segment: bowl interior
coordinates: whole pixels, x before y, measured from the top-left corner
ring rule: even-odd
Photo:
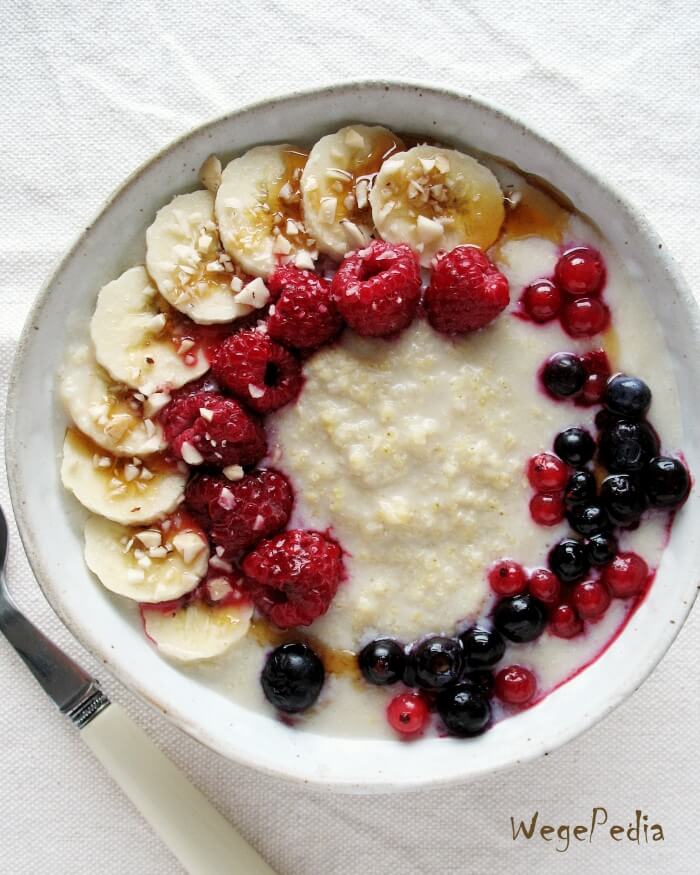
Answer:
[[[144,232],[157,208],[177,193],[197,188],[197,169],[209,154],[229,155],[263,142],[308,142],[350,121],[378,123],[494,154],[550,181],[592,219],[619,253],[662,326],[672,358],[683,412],[684,449],[691,470],[700,470],[700,436],[694,404],[700,375],[700,330],[697,306],[651,229],[608,188],[555,147],[504,114],[470,98],[434,89],[384,83],[370,83],[342,86],[268,102],[212,122],[173,144],[130,178],[76,243],[38,298],[21,339],[8,403],[7,458],[13,504],[30,562],[50,603],[74,634],[122,680],[195,737],[225,755],[271,773],[338,787],[364,789],[461,780],[547,752],[586,729],[636,688],[656,664],[678,632],[696,593],[695,562],[698,552],[700,502],[695,490],[678,520],[651,592],[622,634],[601,659],[530,710],[468,743],[447,739],[432,739],[411,743],[328,737],[292,730],[265,716],[248,711],[161,659],[146,641],[136,617],[93,581],[82,560],[81,512],[65,494],[57,477],[64,424],[56,402],[55,380],[68,340],[90,318],[98,288],[144,257]]]

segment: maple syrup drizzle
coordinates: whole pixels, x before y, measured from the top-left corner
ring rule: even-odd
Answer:
[[[612,373],[615,373],[618,369],[620,346],[619,334],[611,321],[602,336],[602,347],[605,351],[610,363]]]
[[[507,211],[504,223],[498,243],[500,245],[508,240],[521,239],[534,236],[551,240],[559,245],[562,241],[565,226],[571,214],[545,193],[528,184],[522,193],[521,199]]]
[[[534,236],[550,240],[558,245],[563,245],[566,225],[572,215],[579,215],[585,221],[591,223],[588,219],[576,210],[568,198],[540,177],[526,173],[514,167],[526,181],[520,200],[507,210],[505,219],[498,239],[491,250],[495,258],[501,258],[503,245],[510,240],[519,240]],[[619,359],[620,342],[618,332],[611,321],[602,335],[601,347],[607,355],[613,374]]]
[[[302,200],[300,190],[300,179],[308,158],[308,152],[299,149],[289,148],[282,153],[284,168],[283,172],[277,179],[273,188],[269,193],[270,197],[269,201],[271,213],[281,212],[285,219],[291,219],[298,225],[303,225],[304,220],[302,208]],[[292,200],[281,202],[280,191],[287,182],[291,186],[294,196]]]
[[[281,630],[273,626],[265,619],[256,615],[251,621],[250,633],[260,646],[275,648],[286,643],[296,642],[300,641],[307,644],[319,655],[327,672],[337,675],[347,676],[354,680],[360,680],[361,676],[358,667],[356,653],[350,650],[332,648],[312,636],[304,634],[297,629]]]
[[[371,191],[382,164],[391,156],[407,148],[403,140],[390,132],[378,134],[369,153],[354,157],[349,166],[342,168],[352,177],[344,181],[336,180],[337,191],[328,193],[335,194],[337,199],[336,220],[347,219],[356,224],[374,225],[371,219],[371,207],[368,203],[360,209],[355,198],[355,194],[358,184],[365,182],[367,186],[367,192]],[[321,188],[307,194],[318,209],[321,198]],[[349,209],[344,200],[348,195],[352,195],[354,203]]]
[[[108,397],[107,402],[107,418],[123,415],[127,415],[132,419],[124,431],[124,435],[128,435],[136,428],[143,417],[143,404],[134,397],[135,390],[113,379],[105,369],[97,365],[98,372],[102,375],[107,386]]]
[[[209,361],[213,351],[232,331],[231,323],[205,325],[196,323],[168,303],[162,296],[158,295],[156,299],[158,311],[166,316],[166,323],[159,337],[167,338],[173,346],[176,352],[186,364],[193,366],[197,363],[198,353],[202,352]],[[181,350],[182,341],[191,341],[192,345],[185,351]]]
[[[122,480],[124,466],[131,463],[132,456],[115,456],[95,442],[76,428],[68,427],[64,436],[93,456],[109,458],[111,463],[109,468],[98,468],[99,471],[107,473]],[[142,457],[143,466],[155,473],[170,474],[178,470],[176,461],[163,452],[159,452],[146,455]],[[125,481],[127,487],[135,481]]]

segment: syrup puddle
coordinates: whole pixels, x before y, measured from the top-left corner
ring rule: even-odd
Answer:
[[[251,622],[250,633],[257,643],[264,647],[275,648],[285,643],[302,642],[307,644],[319,654],[327,672],[334,674],[348,677],[359,682],[361,678],[355,652],[349,650],[332,648],[314,637],[305,634],[297,629],[281,630],[273,626],[262,617],[256,616]]]

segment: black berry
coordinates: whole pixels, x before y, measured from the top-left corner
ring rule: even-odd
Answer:
[[[599,446],[599,456],[602,463],[611,473],[624,473],[641,471],[645,466],[659,451],[659,440],[655,432],[648,423],[625,420],[621,420],[611,424],[601,435]]]
[[[567,509],[571,509],[578,506],[588,504],[596,498],[597,490],[597,486],[595,478],[592,472],[584,469],[573,472],[567,482],[564,494],[564,504]]]
[[[494,624],[499,632],[505,637],[511,641],[520,643],[534,640],[540,636],[546,625],[546,612],[543,604],[529,594],[522,594],[501,600],[496,607],[494,614]]]
[[[613,523],[622,526],[632,525],[638,521],[646,506],[645,497],[640,478],[633,474],[615,474],[605,478],[601,486],[601,501]]]
[[[415,685],[421,688],[429,690],[439,690],[454,683],[462,673],[464,661],[461,643],[457,639],[441,636],[433,636],[414,645],[409,655]]]
[[[380,686],[392,684],[402,679],[405,665],[405,653],[403,647],[393,639],[386,638],[372,641],[361,650],[358,657],[359,668],[363,676],[369,683]]]
[[[598,501],[593,503],[577,506],[571,509],[567,514],[567,518],[572,528],[578,533],[588,537],[595,534],[607,531],[611,526],[610,520],[603,506]]]
[[[604,407],[613,414],[624,417],[635,418],[644,416],[650,406],[652,397],[650,389],[643,380],[633,377],[620,374],[613,377],[608,381],[602,400]]]
[[[586,377],[584,367],[579,357],[571,353],[561,352],[553,355],[546,361],[542,374],[542,378],[544,385],[549,392],[556,397],[569,397],[580,391],[584,384]]]
[[[463,647],[464,659],[467,666],[474,669],[491,667],[501,660],[505,652],[506,645],[500,633],[494,629],[489,629],[479,626],[472,626],[466,630],[459,636]]]
[[[465,672],[462,678],[462,683],[472,685],[479,695],[485,698],[489,699],[493,696],[495,684],[495,679],[493,673],[487,669],[476,669]]]
[[[560,580],[565,583],[574,583],[584,578],[589,570],[589,563],[583,542],[572,538],[565,538],[552,548],[549,555],[549,567]]]
[[[612,534],[606,533],[599,533],[590,537],[586,544],[586,555],[591,565],[596,566],[602,566],[612,561],[617,553],[618,547],[617,540]]]
[[[574,467],[584,465],[592,459],[595,451],[595,443],[589,432],[582,428],[576,427],[571,427],[558,434],[554,442],[554,452],[566,463]]]
[[[308,645],[301,643],[286,643],[275,649],[268,657],[261,675],[261,682],[264,693],[269,702],[280,710],[289,713],[294,713],[306,710],[316,702],[323,686],[325,675],[324,666],[317,654]]]
[[[658,456],[650,461],[643,475],[644,486],[651,505],[658,508],[672,508],[681,504],[686,498],[690,489],[690,479],[688,471],[681,461],[676,459]]]
[[[469,684],[463,684],[448,690],[442,691],[437,698],[437,709],[449,733],[456,736],[465,737],[478,735],[486,729],[490,721],[491,715],[490,705],[486,699],[477,693],[473,685]]]

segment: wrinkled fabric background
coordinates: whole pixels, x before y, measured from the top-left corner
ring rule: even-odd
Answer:
[[[695,0],[557,2],[516,0],[341,2],[182,2],[5,0],[0,13],[0,168],[0,394],[4,397],[13,351],[26,312],[53,262],[91,219],[111,190],[140,163],[189,127],[263,97],[351,78],[385,77],[435,83],[474,92],[510,110],[585,161],[646,212],[693,285],[700,290],[700,225],[696,219],[700,132],[700,18]],[[379,875],[385,873],[592,873],[698,873],[700,618],[697,609],[652,677],[633,698],[585,736],[538,762],[458,788],[385,796],[334,796],[287,785],[228,763],[182,734],[111,679],[69,638],[38,592],[15,536],[9,577],[20,604],[56,641],[102,676],[108,692],[125,705],[166,751],[241,829],[282,875]],[[16,874],[173,875],[181,870],[85,749],[2,640],[0,644],[0,872]],[[601,840],[557,853],[553,844],[512,842],[509,821],[538,811],[552,823],[586,823],[593,805],[605,805],[613,818],[625,824],[639,807],[665,827],[665,843],[646,847]],[[0,461],[0,499],[8,507],[4,463]]]

